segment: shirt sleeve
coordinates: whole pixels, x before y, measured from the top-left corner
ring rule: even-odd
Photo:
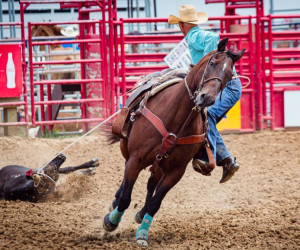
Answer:
[[[205,38],[204,44],[205,42],[204,51],[204,56],[210,52],[216,49],[217,49],[217,47],[219,40],[219,35],[215,33],[211,32],[209,32]]]
[[[204,52],[204,56],[205,55],[213,50],[215,50],[217,47],[219,39],[219,35],[213,32],[206,31],[202,30],[202,32],[192,32],[189,36],[187,40],[188,40],[188,44],[197,50],[202,51]]]

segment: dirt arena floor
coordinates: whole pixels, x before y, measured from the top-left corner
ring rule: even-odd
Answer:
[[[224,139],[231,151],[237,158],[242,167],[231,180],[224,184],[218,184],[222,173],[221,168],[215,169],[211,177],[205,177],[195,172],[190,164],[182,180],[166,197],[158,214],[156,215],[149,234],[150,249],[300,249],[300,132],[263,132],[258,134],[224,135]],[[100,135],[94,134],[76,144],[66,152],[67,160],[64,166],[80,164],[95,157],[99,157],[100,163],[95,176],[89,177],[72,174],[60,179],[57,189],[57,193],[44,202],[39,203],[0,201],[0,249],[138,249],[134,236],[138,226],[133,220],[134,213],[142,207],[146,192],[146,182],[149,174],[147,170],[142,172],[134,189],[131,205],[126,212],[118,229],[111,234],[105,233],[102,227],[102,219],[108,211],[108,206],[114,198],[114,194],[121,182],[124,168],[124,161],[120,155],[118,144],[106,147]],[[13,137],[0,137],[0,167],[11,164],[19,164],[36,169],[75,139],[29,139]]]

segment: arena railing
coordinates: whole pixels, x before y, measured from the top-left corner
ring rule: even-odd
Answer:
[[[26,44],[24,33],[21,32],[21,38],[19,39],[10,39],[0,40],[0,43],[5,41],[5,44],[20,44],[22,48],[22,81],[23,97],[23,101],[15,102],[0,102],[0,107],[13,107],[24,106],[25,120],[26,121],[20,122],[2,122],[1,121],[0,126],[26,126],[26,133],[28,136],[28,126],[29,122],[28,111],[28,102],[27,91],[26,78],[26,74],[27,66],[25,60],[26,56],[25,51],[25,42]],[[24,24],[21,20],[21,22],[1,22],[0,25],[1,27],[6,26],[21,26],[21,28],[24,28]]]
[[[20,0],[20,19],[23,26],[21,27],[22,37],[25,37],[24,16],[25,11],[30,5],[35,4],[60,4],[60,8],[78,8],[78,20],[90,20],[89,13],[91,12],[100,10],[102,13],[102,21],[105,23],[116,18],[116,13],[112,13],[112,11],[108,11],[108,9],[116,11],[116,1],[108,0],[46,0],[40,1],[24,0]],[[99,108],[94,106],[93,102],[81,102],[82,111],[82,115],[83,119],[74,121],[69,121],[74,123],[81,122],[83,128],[83,132],[86,132],[88,126],[94,126],[98,119],[86,119],[87,115],[91,117],[99,117],[98,113],[94,110]],[[104,99],[105,99],[104,105],[107,113],[105,114],[106,116],[109,114],[108,109],[113,101],[113,98],[109,98],[110,85],[108,85],[109,81],[109,75],[107,69],[108,60],[106,56],[103,56],[103,63],[101,63],[101,78],[103,78],[102,87],[104,88],[102,93],[105,93]],[[103,46],[103,55],[107,55],[108,51],[107,44],[106,40],[107,40],[108,35],[104,27],[102,30],[101,37]],[[85,67],[88,62],[87,61],[83,62],[80,62],[81,74],[85,74]],[[98,91],[94,88],[89,90],[89,95],[97,95]],[[81,54],[81,58],[83,58],[85,52],[81,48],[80,52]],[[81,96],[84,97],[86,93],[85,88],[81,92]],[[45,124],[51,122],[47,121],[42,121],[43,125],[42,124],[43,130]],[[83,34],[83,29],[80,24],[80,34]],[[88,84],[85,78],[85,82],[81,82],[81,85],[85,85]],[[33,122],[36,126],[40,122],[36,122],[33,118]],[[89,8],[92,6],[98,6],[100,9],[94,8]],[[58,121],[53,121],[51,124],[58,123]],[[65,120],[59,123],[67,123]],[[46,84],[49,89],[50,83]],[[88,110],[85,104],[89,105]],[[36,65],[34,67],[40,67],[42,66]],[[82,42],[82,45],[88,43]],[[25,63],[25,54],[23,60]],[[114,111],[114,107],[110,109]],[[64,83],[69,84],[69,81]],[[24,52],[25,50],[25,44],[24,46]],[[88,11],[91,9],[93,11]]]
[[[262,46],[262,67],[263,77],[269,85],[264,84],[263,89],[264,97],[263,95],[264,111],[263,119],[270,121],[272,131],[273,129],[282,129],[285,127],[284,122],[284,91],[291,91],[300,90],[300,49],[298,46],[298,40],[300,40],[300,30],[297,30],[297,25],[293,31],[289,30],[283,30],[277,31],[273,30],[272,25],[275,19],[287,19],[300,18],[300,15],[269,15],[262,18],[262,22],[267,24],[266,30],[264,29],[262,33],[262,38],[264,46]],[[295,47],[281,48],[276,48],[275,43],[281,42],[293,42]],[[267,93],[271,96],[267,99]],[[267,106],[270,106],[270,110],[268,110]],[[265,58],[269,60],[267,62]],[[267,105],[269,101],[270,105]]]
[[[98,102],[103,104],[106,98],[105,93],[105,68],[104,63],[105,63],[102,43],[103,41],[103,37],[101,37],[103,33],[103,26],[101,21],[97,20],[90,21],[82,21],[60,22],[54,22],[28,23],[28,45],[29,55],[30,75],[31,97],[31,101],[32,123],[34,126],[38,125],[42,125],[42,131],[45,132],[45,125],[49,125],[49,130],[51,130],[53,124],[78,123],[85,123],[101,121],[106,117],[106,113],[103,113],[102,118],[87,118],[86,109],[86,104]],[[74,64],[86,65],[88,63],[101,63],[101,73],[102,77],[91,79],[85,79],[85,72],[81,70],[81,79],[42,80],[36,81],[34,79],[34,68],[38,68],[47,65]],[[56,41],[36,41],[32,39],[31,28],[35,25],[57,25],[60,24],[76,24],[80,25],[80,32],[79,39]],[[68,60],[39,61],[35,62],[33,60],[33,46],[67,44],[72,44],[76,43],[80,44],[81,55],[80,59]],[[52,105],[56,104],[81,104],[83,119],[71,120],[53,120],[52,113]],[[51,86],[56,84],[66,85],[73,84],[81,84],[81,100],[51,100]],[[83,44],[94,43],[99,44],[100,58],[98,59],[85,59],[84,57]],[[91,83],[100,83],[102,87],[102,92],[103,96],[99,98],[87,98],[86,87],[85,85]],[[83,25],[90,25],[93,24],[98,24],[99,32],[96,39],[83,37]],[[40,105],[42,110],[41,121],[36,121],[35,112],[35,105]],[[40,101],[35,101],[34,96],[34,86],[40,86]],[[47,85],[47,92],[48,100],[44,101],[44,85]],[[45,119],[45,105],[48,105],[48,120]],[[103,112],[107,112],[104,108]]]
[[[123,95],[123,102],[124,104],[127,98],[126,92],[134,87],[138,77],[168,68],[162,59],[168,54],[165,52],[151,53],[141,53],[137,52],[133,53],[129,53],[125,51],[125,46],[131,45],[150,44],[170,44],[174,46],[182,40],[184,36],[181,34],[160,34],[157,31],[155,35],[143,34],[124,34],[124,24],[137,23],[167,23],[168,19],[166,18],[127,18],[114,22],[114,25],[120,29],[118,36],[115,36],[115,48],[120,48],[120,53],[116,52],[117,61],[116,65],[121,65],[119,70],[121,94]],[[218,21],[220,24],[220,39],[228,37],[231,44],[234,44],[237,49],[242,49],[244,45],[248,46],[244,57],[236,65],[237,71],[242,75],[250,77],[252,83],[245,89],[243,89],[244,96],[242,99],[242,131],[249,132],[253,132],[255,129],[255,113],[254,108],[255,104],[254,93],[254,81],[253,70],[253,65],[255,64],[256,60],[251,53],[254,47],[252,35],[252,16],[223,16],[221,17],[213,17],[209,18],[209,21]],[[240,23],[242,20],[248,22],[248,32],[232,33],[226,33],[225,28],[225,22],[230,20],[237,21]],[[163,46],[160,50],[164,50]]]

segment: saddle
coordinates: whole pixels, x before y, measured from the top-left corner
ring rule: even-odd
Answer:
[[[204,126],[203,129],[204,133],[200,135],[193,135],[185,137],[180,137],[181,134],[185,127],[193,116],[197,109],[193,109],[178,134],[176,135],[167,131],[162,121],[149,110],[145,107],[148,99],[169,86],[179,82],[186,77],[188,71],[176,70],[167,70],[159,73],[157,72],[142,78],[137,82],[138,86],[136,90],[131,95],[127,100],[119,115],[113,124],[112,129],[112,133],[120,138],[128,138],[134,121],[138,115],[142,115],[149,120],[162,136],[162,142],[160,150],[150,170],[151,172],[155,173],[158,166],[163,158],[167,158],[176,145],[198,144],[203,143],[209,158],[209,163],[206,167],[211,171],[214,169],[215,165],[214,159],[206,134],[208,126],[207,119],[207,111],[206,109],[201,112]],[[166,74],[162,74],[162,72],[166,72]]]
[[[137,110],[139,107],[141,102],[146,103],[150,97],[155,95],[171,85],[178,83],[185,78],[189,71],[185,69],[166,69],[160,72],[155,72],[151,74],[144,76],[137,81],[135,91],[131,93],[129,97],[126,101],[124,106],[117,117],[112,127],[112,133],[120,138],[128,138],[131,128],[130,118],[130,114]]]

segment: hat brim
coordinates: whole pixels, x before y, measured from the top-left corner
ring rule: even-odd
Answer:
[[[169,15],[168,23],[171,24],[177,24],[179,22],[189,23],[194,24],[198,24],[205,23],[208,19],[208,15],[206,13],[202,12],[198,12],[197,15],[198,20],[196,21],[188,21],[180,18],[173,15]]]
[[[79,32],[77,31],[75,31],[71,33],[66,33],[65,30],[63,30],[62,28],[61,33],[63,36],[72,37],[80,35],[79,34]]]

